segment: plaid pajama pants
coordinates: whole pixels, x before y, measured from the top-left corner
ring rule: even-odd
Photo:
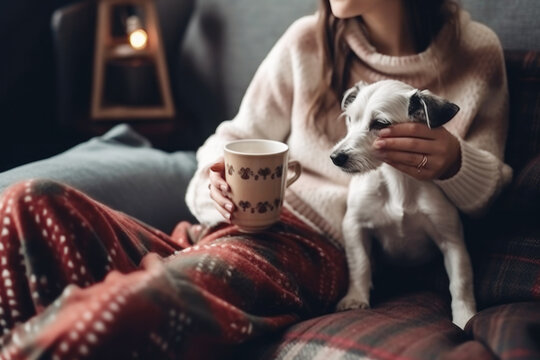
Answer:
[[[115,359],[144,358],[161,359],[172,358],[203,359],[224,355],[231,346],[277,330],[306,318],[327,312],[345,291],[347,284],[346,262],[343,251],[285,211],[281,222],[268,231],[256,234],[245,234],[226,224],[212,229],[181,222],[170,236],[109,208],[72,188],[49,180],[32,180],[9,187],[0,198],[0,335],[0,359],[71,359],[82,358]]]

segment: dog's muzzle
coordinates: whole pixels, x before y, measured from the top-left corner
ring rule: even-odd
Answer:
[[[346,153],[340,152],[335,152],[331,154],[330,157],[333,163],[337,166],[342,167],[347,162],[349,157],[348,156]]]

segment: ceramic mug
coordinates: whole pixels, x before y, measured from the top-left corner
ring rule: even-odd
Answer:
[[[288,146],[282,142],[262,139],[250,139],[248,140],[238,140],[227,143],[224,148],[225,178],[231,189],[231,198],[236,207],[236,211],[232,215],[231,222],[239,227],[241,231],[254,232],[266,229],[279,220],[286,188],[298,179],[301,173],[301,166],[299,161],[288,161]],[[292,171],[293,175],[288,179],[288,171]]]

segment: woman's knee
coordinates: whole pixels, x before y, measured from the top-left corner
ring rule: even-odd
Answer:
[[[27,203],[31,203],[34,198],[56,196],[64,194],[68,186],[53,180],[47,179],[31,179],[18,182],[10,186],[2,193],[0,201],[4,204]]]
[[[13,184],[4,191],[0,197],[0,217],[2,232],[5,236],[9,232],[15,232],[19,234],[19,237],[33,233],[38,230],[45,237],[53,232],[51,215],[57,207],[53,203],[59,203],[59,199],[67,192],[67,186],[51,180],[45,179],[32,179]],[[31,238],[39,238],[39,236],[31,236]]]

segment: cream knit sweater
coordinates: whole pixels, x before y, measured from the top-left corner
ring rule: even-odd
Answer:
[[[287,190],[285,206],[317,230],[338,241],[342,239],[341,224],[346,208],[347,189],[350,176],[334,166],[329,157],[332,147],[346,132],[344,121],[338,118],[340,111],[338,102],[328,113],[319,116],[316,120],[318,127],[309,122],[306,115],[312,100],[312,94],[321,79],[319,49],[314,36],[316,14],[297,20],[278,41],[258,69],[246,93],[236,117],[219,125],[216,131],[197,152],[198,170],[189,185],[185,199],[191,211],[201,223],[211,225],[223,220],[209,196],[208,185],[208,166],[222,156],[224,144],[229,140],[243,138],[263,138],[279,140],[288,143],[290,150],[290,158],[300,161],[303,167],[303,175]],[[357,21],[348,19],[345,38],[355,56],[351,66],[351,85],[360,80],[371,82],[389,78],[404,81],[420,89],[428,89],[458,104],[462,110],[445,127],[459,139],[461,146],[461,168],[455,176],[443,181],[435,181],[447,196],[461,211],[471,214],[482,211],[512,177],[512,171],[502,160],[507,129],[508,107],[508,96],[502,49],[497,37],[490,29],[471,20],[468,13],[462,12],[460,19],[460,45],[450,45],[451,26],[444,28],[426,51],[413,56],[393,57],[378,53],[367,41]]]

